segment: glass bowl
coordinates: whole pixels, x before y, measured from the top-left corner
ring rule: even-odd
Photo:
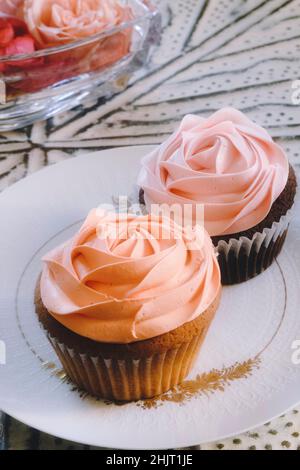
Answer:
[[[4,56],[0,58],[0,131],[7,131],[19,128],[47,118],[78,105],[88,98],[106,97],[123,90],[127,85],[134,71],[143,66],[147,60],[151,46],[159,42],[160,34],[160,16],[156,8],[147,0],[126,0],[126,4],[130,5],[133,15],[132,19],[102,33],[62,46],[37,51],[29,55]]]

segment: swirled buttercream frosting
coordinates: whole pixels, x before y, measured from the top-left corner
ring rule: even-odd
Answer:
[[[287,183],[289,168],[288,160],[283,150],[272,139],[266,130],[253,122],[242,113],[232,108],[223,108],[206,119],[195,115],[188,115],[184,117],[178,129],[161,145],[143,159],[141,171],[137,182],[144,191],[144,197],[147,208],[150,213],[152,204],[181,204],[203,205],[204,211],[205,228],[211,236],[232,234],[252,228],[263,220],[269,212],[273,203],[279,196]]]
[[[80,335],[100,342],[119,343],[127,343],[150,338],[166,333],[194,319],[208,308],[217,296],[220,288],[220,276],[219,267],[209,235],[203,230],[201,235],[195,231],[188,233],[169,218],[156,215],[138,216],[133,215],[108,213],[94,208],[89,214],[79,231],[68,241],[45,256],[40,286],[42,300],[49,313],[59,322],[67,328]]]

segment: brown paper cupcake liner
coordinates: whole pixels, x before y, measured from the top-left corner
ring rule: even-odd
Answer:
[[[123,359],[110,358],[104,357],[100,354],[95,357],[87,354],[80,354],[69,348],[55,338],[49,335],[49,339],[70,379],[78,388],[87,392],[93,396],[121,401],[129,401],[152,397],[162,394],[184,380],[191,369],[194,360],[206,335],[207,328],[188,342],[162,352],[138,359],[129,358]]]
[[[271,228],[266,228],[261,232],[255,233],[251,239],[244,236],[237,239],[230,239],[229,242],[220,240],[216,248],[221,272],[222,284],[225,285],[237,284],[248,280],[256,276],[268,268],[276,258],[280,252],[284,243],[292,216],[293,211],[291,208],[285,215],[281,217],[279,221],[272,224]]]

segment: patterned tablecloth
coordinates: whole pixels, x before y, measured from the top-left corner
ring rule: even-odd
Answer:
[[[45,166],[85,153],[101,149],[127,145],[160,143],[172,131],[184,114],[193,112],[205,116],[225,105],[232,105],[246,112],[249,117],[266,127],[270,133],[285,149],[293,165],[300,164],[299,138],[300,134],[300,32],[300,0],[157,0],[163,14],[163,35],[159,46],[153,55],[147,70],[138,76],[127,90],[106,102],[95,100],[53,118],[18,131],[0,135],[0,191],[8,186]],[[224,441],[201,446],[202,449],[300,449],[300,407],[254,431]],[[88,448],[40,433],[0,413],[0,447],[13,449],[36,448],[48,449],[63,448]]]

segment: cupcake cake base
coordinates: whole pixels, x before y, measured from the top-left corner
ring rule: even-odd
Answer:
[[[162,394],[184,380],[191,368],[216,312],[220,298],[220,291],[212,304],[200,315],[195,319],[170,332],[150,339],[127,344],[117,344],[97,342],[78,335],[69,330],[52,317],[43,304],[40,294],[39,282],[38,282],[35,295],[36,310],[39,320],[46,331],[49,339],[59,358],[66,373],[77,387],[97,397],[121,401],[129,401],[152,397]]]

